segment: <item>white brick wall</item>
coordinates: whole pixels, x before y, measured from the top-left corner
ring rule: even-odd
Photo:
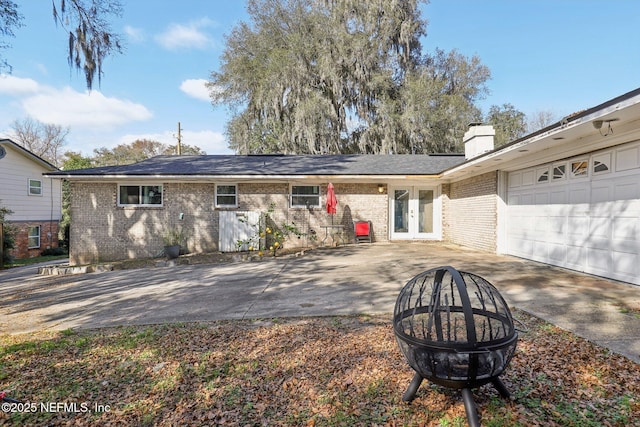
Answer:
[[[449,184],[443,186],[443,239],[450,242],[489,252],[495,252],[497,235],[496,231],[497,223],[497,175],[495,171]]]
[[[117,206],[117,183],[86,183],[72,182],[72,223],[70,231],[70,262],[74,265],[134,258],[146,258],[156,256],[163,250],[162,234],[170,227],[181,227],[188,237],[187,243],[188,251],[196,253],[218,251],[218,210],[214,208],[215,183],[163,183],[163,207],[122,208]],[[326,184],[321,185],[321,207],[312,209],[289,208],[289,183],[244,183],[238,185],[238,210],[257,210],[266,211],[271,203],[275,203],[276,209],[273,216],[276,223],[293,223],[304,233],[316,232],[320,241],[326,232],[320,225],[331,224],[332,219],[325,211]],[[375,241],[384,241],[388,239],[388,202],[386,193],[379,194],[376,184],[337,184],[333,185],[338,201],[337,212],[333,217],[333,224],[343,224],[348,242],[353,240],[353,219],[372,220]],[[298,239],[294,236],[287,246],[310,246],[319,243],[308,238]]]

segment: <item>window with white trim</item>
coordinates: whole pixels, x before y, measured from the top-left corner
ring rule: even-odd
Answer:
[[[600,154],[593,157],[593,162],[592,169],[594,174],[606,173],[610,171],[611,157],[611,153],[603,153],[605,154]]]
[[[292,185],[290,198],[291,202],[291,207],[303,207],[307,208],[312,207],[320,207],[320,187],[317,185]]]
[[[549,171],[548,167],[543,169],[538,169],[537,172],[538,176],[537,181],[539,183],[544,183],[549,181]]]
[[[588,162],[585,160],[580,160],[578,161],[572,161],[571,164],[571,176],[574,177],[584,177],[588,175]]]
[[[29,249],[38,248],[40,247],[40,226],[32,226],[28,228],[28,247]]]
[[[149,206],[158,207],[162,206],[163,200],[162,196],[163,190],[163,185],[118,185],[118,206]]]
[[[42,182],[41,180],[33,179],[29,179],[28,182],[28,194],[30,195],[34,195],[41,196],[42,194]]]
[[[238,207],[238,198],[237,185],[233,184],[225,184],[223,185],[216,185],[216,189],[215,202],[216,207]]]
[[[562,165],[557,165],[553,166],[553,180],[563,179],[565,178],[566,170],[566,165],[564,164],[560,164]]]

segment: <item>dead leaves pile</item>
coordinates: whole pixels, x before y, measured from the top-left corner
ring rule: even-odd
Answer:
[[[424,383],[411,405],[400,400],[414,373],[399,352],[388,317],[333,317],[147,326],[0,337],[0,387],[22,402],[64,402],[69,410],[84,403],[89,411],[0,413],[0,424],[36,425],[238,425],[343,426],[465,425],[465,411],[459,392]],[[502,377],[513,399],[504,401],[490,385],[473,391],[483,425],[504,426],[621,426],[640,425],[640,366],[521,312],[514,313],[530,327],[530,333],[520,335],[516,355]]]

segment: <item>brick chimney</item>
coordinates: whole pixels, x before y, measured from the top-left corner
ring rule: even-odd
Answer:
[[[463,141],[465,149],[465,159],[468,160],[490,151],[494,149],[494,139],[495,131],[492,125],[483,125],[480,123],[471,123],[468,130],[463,137]]]

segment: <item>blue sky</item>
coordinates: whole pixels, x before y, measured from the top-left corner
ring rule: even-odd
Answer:
[[[66,35],[52,20],[50,3],[45,1],[19,1],[25,24],[2,55],[14,66],[11,76],[0,76],[0,136],[7,136],[12,122],[29,117],[40,121],[69,127],[66,149],[91,155],[94,149],[146,138],[174,144],[178,125],[181,121],[183,142],[198,146],[210,154],[229,154],[223,131],[228,115],[225,107],[212,107],[203,83],[218,66],[224,47],[224,38],[239,21],[247,19],[244,1],[192,0],[157,0],[150,2],[123,0],[124,14],[112,24],[124,37],[126,51],[105,61],[102,85],[87,93],[83,75],[69,69],[66,58]],[[491,94],[479,104],[486,111],[492,105],[511,104],[526,114],[549,110],[558,118],[593,106],[640,87],[640,1],[630,0],[433,0],[421,10],[428,21],[427,36],[422,40],[424,52],[433,52],[436,47],[448,50],[455,49],[467,56],[478,55],[493,74],[488,84]]]

